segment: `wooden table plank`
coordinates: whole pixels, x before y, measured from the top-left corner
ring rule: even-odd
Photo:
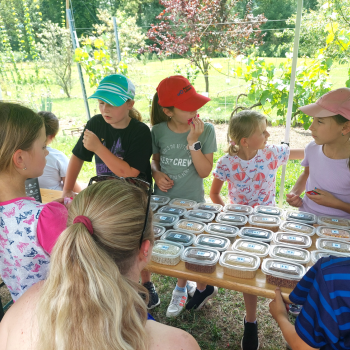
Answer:
[[[41,187],[40,191],[42,199],[42,203],[46,203],[50,202],[54,200],[62,197],[62,191],[46,189],[42,189]]]

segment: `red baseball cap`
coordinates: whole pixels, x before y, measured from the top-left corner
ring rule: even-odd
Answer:
[[[210,99],[202,95],[197,93],[195,89],[188,80],[184,77],[180,75],[171,76],[162,80],[159,84],[157,88],[158,96],[159,100],[158,101],[159,105],[163,107],[175,107],[181,110],[190,112],[198,109],[205,105]]]
[[[340,114],[346,119],[350,120],[350,88],[341,88],[334,90],[327,93],[318,99],[315,103],[298,108],[304,113],[310,116],[319,118],[328,117]]]

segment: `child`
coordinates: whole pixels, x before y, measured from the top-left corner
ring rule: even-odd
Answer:
[[[0,325],[1,349],[41,350],[54,349],[66,350],[77,349],[122,349],[153,350],[160,349],[175,350],[179,349],[194,350],[200,349],[194,338],[185,331],[156,322],[147,312],[145,304],[139,295],[147,292],[138,282],[140,273],[151,259],[154,237],[151,220],[152,215],[147,212],[148,197],[145,191],[133,184],[118,180],[108,180],[91,185],[75,197],[69,209],[69,215],[67,228],[58,240],[52,254],[52,262],[47,280],[34,286],[24,294],[6,314]]]
[[[210,197],[214,203],[225,205],[220,195],[221,188],[226,180],[228,182],[229,198],[231,203],[243,204],[252,206],[263,205],[275,206],[275,183],[277,170],[279,166],[287,163],[288,159],[302,159],[303,155],[303,150],[290,150],[286,144],[278,145],[268,145],[267,141],[270,135],[266,129],[267,126],[266,117],[257,111],[245,110],[231,117],[228,130],[228,136],[231,140],[227,154],[219,159],[213,173],[214,177],[210,192]],[[242,349],[256,350],[259,346],[256,316],[257,297],[256,296],[243,293],[246,309],[246,314],[244,322],[244,335],[242,339]]]
[[[350,88],[342,88],[331,91],[320,98],[316,103],[298,108],[304,113],[314,118],[309,129],[314,140],[307,145],[305,151],[305,157],[301,164],[305,169],[297,181],[292,190],[287,196],[287,202],[291,205],[297,207],[302,211],[313,213],[317,215],[324,215],[340,217],[350,219],[350,106]],[[302,200],[299,195],[306,189],[308,191],[313,190],[320,194],[309,194],[307,192]]]
[[[65,180],[69,160],[66,155],[62,152],[53,148],[47,147],[48,152],[49,152],[46,158],[46,165],[44,169],[44,173],[38,179],[40,188],[56,190],[62,191]],[[41,111],[37,113],[44,119],[47,140],[46,141],[46,145],[51,144],[57,134],[59,130],[59,121],[53,113],[45,111]],[[81,190],[79,184],[75,183],[74,188],[73,187],[74,192],[80,192]]]
[[[161,81],[153,100],[151,117],[153,149],[152,172],[155,183],[155,194],[168,196],[172,198],[181,198],[194,200],[198,202],[205,202],[204,195],[203,179],[210,174],[213,164],[213,152],[217,151],[215,132],[213,125],[203,122],[197,115],[197,110],[207,103],[210,99],[197,93],[188,80],[182,76],[171,76]],[[168,318],[178,316],[185,305],[188,295],[194,293],[193,298],[186,304],[186,309],[200,309],[206,302],[217,294],[217,287],[198,283],[197,289],[191,284],[186,284],[186,280],[179,278],[166,314]]]
[[[73,150],[73,154],[69,162],[63,193],[64,197],[74,197],[73,188],[84,161],[92,161],[93,155],[95,158],[97,175],[116,175],[120,177],[142,177],[150,183],[152,183],[150,160],[152,153],[152,143],[151,134],[148,126],[141,122],[141,115],[134,107],[135,87],[129,79],[119,73],[105,77],[100,83],[95,93],[89,98],[98,100],[101,114],[96,115],[87,122],[85,129]],[[141,275],[143,284],[150,291],[150,302],[148,306],[151,309],[160,304],[160,300],[152,282],[150,282],[151,273],[145,270]]]
[[[293,349],[301,349],[305,350],[319,348],[322,350],[345,349],[350,349],[349,327],[350,293],[349,277],[350,265],[350,258],[346,257],[342,258],[331,256],[326,258],[322,258],[312,267],[308,271],[295,288],[289,297],[292,302],[303,305],[300,313],[297,318],[294,327],[289,321],[285,306],[279,289],[276,289],[276,298],[270,304],[270,312],[282,330],[283,335],[289,346]]]
[[[41,280],[45,279],[49,264],[51,251],[59,235],[65,229],[68,214],[66,208],[58,202],[52,202],[45,205],[37,202],[32,198],[26,196],[25,183],[26,178],[34,178],[42,175],[45,165],[45,158],[48,153],[46,149],[46,137],[45,128],[42,117],[26,107],[11,103],[0,102],[0,237],[0,274],[15,301],[32,285]]]

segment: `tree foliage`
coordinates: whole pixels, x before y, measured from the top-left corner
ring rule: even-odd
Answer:
[[[254,16],[248,3],[247,12],[243,19],[238,19],[237,15],[234,11],[237,0],[160,0],[160,4],[164,5],[164,9],[156,18],[162,21],[157,24],[153,24],[147,34],[148,38],[155,43],[147,48],[151,51],[155,51],[159,55],[168,55],[175,54],[186,58],[193,64],[199,68],[205,79],[206,87],[206,91],[209,92],[209,76],[210,58],[222,54],[238,54],[251,45],[259,46],[263,43],[263,36],[259,30],[261,24],[265,22],[266,18],[262,15]]]

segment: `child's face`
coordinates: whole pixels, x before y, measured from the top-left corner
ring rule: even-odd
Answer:
[[[46,164],[46,157],[49,153],[46,147],[46,135],[45,128],[44,125],[40,131],[39,136],[34,142],[30,151],[24,153],[24,164],[27,169],[26,174],[29,178],[33,178],[38,177],[42,175]]]
[[[130,100],[126,102],[122,105],[118,107],[114,106],[112,106],[101,100],[98,100],[100,113],[101,113],[105,121],[113,127],[117,127],[125,121],[129,116],[129,111],[133,106],[135,101],[131,100]]]
[[[184,111],[175,107],[174,107],[173,111],[167,110],[171,113],[167,115],[170,116],[179,123],[188,125],[188,120],[191,119],[196,116],[198,112],[197,110],[189,112],[188,111]]]
[[[266,129],[267,125],[266,126],[266,121],[262,121],[257,129],[247,140],[248,145],[249,149],[253,149],[255,150],[260,149],[264,149],[266,145],[268,139],[270,135]]]
[[[337,140],[341,138],[342,129],[342,125],[337,124],[335,120],[331,117],[317,118],[315,117],[309,129],[312,133],[312,137],[314,138],[316,144],[321,145],[329,143],[332,143]]]

